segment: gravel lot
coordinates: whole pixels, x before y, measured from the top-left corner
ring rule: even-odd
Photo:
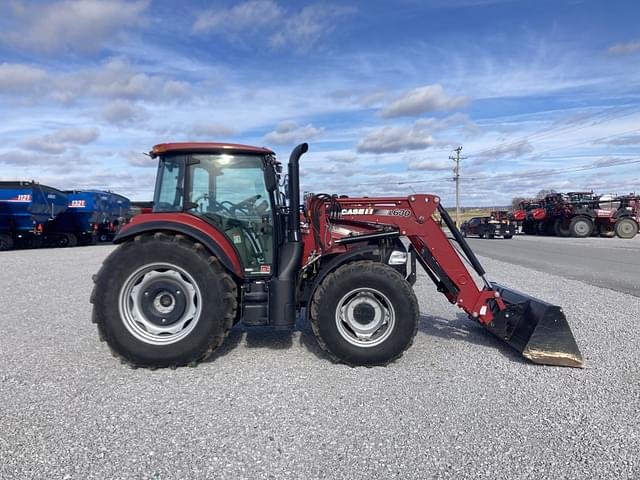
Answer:
[[[640,398],[638,358],[640,303],[636,297],[490,259],[481,259],[493,279],[563,306],[586,361],[587,369],[543,367],[527,363],[449,305],[424,276],[416,286],[424,317],[414,345],[400,360],[386,368],[351,368],[330,363],[320,352],[307,324],[293,335],[262,329],[247,331],[235,329],[214,359],[194,368],[154,371],[129,369],[110,356],[90,320],[90,279],[113,246],[101,246],[59,250],[16,251],[0,253],[0,353],[0,479],[338,478],[639,478]]]

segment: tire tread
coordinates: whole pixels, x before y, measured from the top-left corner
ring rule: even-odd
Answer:
[[[92,276],[94,287],[92,291],[90,301],[94,306],[91,319],[97,325],[99,337],[102,342],[106,342],[113,356],[133,368],[159,368],[140,363],[113,349],[108,332],[95,306],[100,285],[103,281],[108,282],[108,278],[105,276],[116,262],[119,250],[126,250],[137,244],[152,242],[171,243],[173,248],[181,248],[194,252],[213,270],[214,274],[222,277],[221,283],[224,289],[223,302],[226,308],[223,320],[223,334],[214,334],[209,337],[206,349],[202,352],[195,352],[193,357],[178,363],[172,363],[161,367],[176,368],[186,366],[194,367],[209,358],[216,349],[221,345],[231,329],[238,310],[237,293],[237,285],[231,276],[222,266],[216,257],[211,255],[209,251],[201,244],[193,241],[183,235],[172,235],[162,232],[156,232],[152,234],[141,234],[122,244],[105,259],[98,273]],[[152,248],[151,244],[145,248]]]
[[[326,277],[319,285],[314,293],[310,306],[310,313],[309,317],[313,333],[321,348],[334,363],[342,363],[352,367],[361,366],[340,358],[331,351],[320,335],[319,326],[319,315],[324,296],[328,287],[333,283],[337,281],[338,277],[347,274],[359,273],[363,269],[371,271],[376,271],[387,277],[390,283],[394,283],[402,289],[406,295],[406,299],[412,299],[411,304],[414,315],[419,318],[419,309],[415,294],[408,282],[395,270],[379,262],[368,260],[360,260],[345,264],[337,268]],[[368,367],[389,365],[398,359],[403,355],[404,351],[398,352],[398,354],[382,363],[378,363],[374,365],[367,365]],[[411,347],[414,341],[419,325],[419,321],[414,323],[414,328],[409,341],[405,350]]]

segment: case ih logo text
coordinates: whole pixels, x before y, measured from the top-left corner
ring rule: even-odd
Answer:
[[[411,215],[411,211],[407,209],[395,209],[391,210],[387,209],[360,208],[359,208],[351,208],[347,209],[341,209],[341,215],[376,215],[387,216],[404,217],[408,217]]]
[[[369,215],[373,214],[374,209],[370,208],[351,208],[347,209],[342,209],[341,211],[341,215]]]

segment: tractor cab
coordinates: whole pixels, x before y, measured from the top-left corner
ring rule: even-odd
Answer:
[[[271,273],[274,260],[274,246],[278,244],[274,234],[275,215],[282,200],[277,188],[276,169],[278,165],[271,150],[240,145],[195,143],[191,144],[166,144],[155,146],[151,153],[152,157],[159,157],[159,165],[154,198],[154,212],[187,212],[200,218],[212,225],[227,236],[240,258],[245,275],[258,276]]]

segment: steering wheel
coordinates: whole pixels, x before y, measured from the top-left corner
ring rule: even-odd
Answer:
[[[240,202],[235,206],[243,209],[250,208],[254,206],[257,200],[261,198],[261,197],[262,196],[259,194],[252,196],[245,199]]]

